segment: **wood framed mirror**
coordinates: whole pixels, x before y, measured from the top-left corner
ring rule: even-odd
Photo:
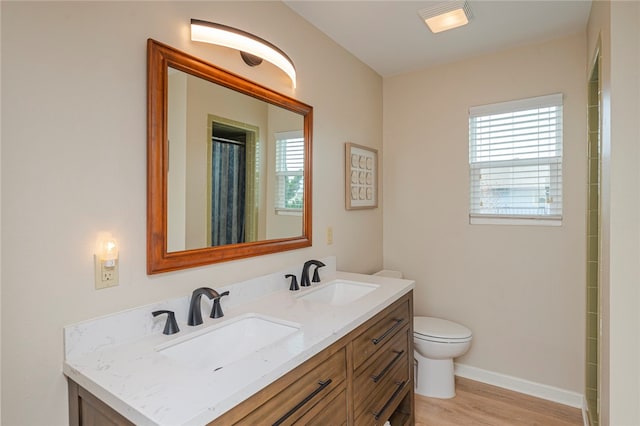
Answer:
[[[311,246],[312,176],[312,107],[217,67],[200,59],[149,38],[147,46],[148,71],[147,234],[147,274],[154,274]]]

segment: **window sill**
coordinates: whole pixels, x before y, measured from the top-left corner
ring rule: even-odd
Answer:
[[[488,217],[470,217],[468,222],[472,225],[508,225],[531,226],[562,226],[562,218],[547,219],[525,218]]]
[[[276,215],[295,216],[302,216],[302,210],[300,209],[286,209],[276,208],[275,211]]]

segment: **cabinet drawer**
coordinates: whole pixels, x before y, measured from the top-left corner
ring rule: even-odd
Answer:
[[[408,379],[407,368],[404,366],[395,371],[393,380],[389,380],[380,391],[365,403],[361,411],[356,413],[355,425],[383,425],[386,420],[395,410],[413,385],[413,382]]]
[[[390,340],[405,326],[409,324],[410,316],[410,299],[403,299],[403,302],[398,305],[392,306],[382,317],[382,318],[360,335],[353,341],[353,353],[354,369],[356,369],[365,361],[374,355],[377,350]]]
[[[342,426],[347,424],[347,409],[346,390],[342,389],[336,397],[331,400],[326,406],[323,404],[318,404],[295,423],[298,426]]]
[[[346,352],[343,348],[267,401],[241,420],[238,424],[248,425],[267,424],[290,425],[294,423],[318,404],[325,406],[332,401],[327,396],[337,389],[336,393],[345,388],[346,370]]]
[[[396,370],[403,367],[407,372],[408,377],[410,374],[409,367],[412,356],[409,352],[409,327],[404,327],[393,339],[385,344],[378,352],[372,362],[364,364],[362,368],[356,372],[356,376],[354,380],[354,400],[355,412],[358,413],[362,410],[363,405],[375,395],[382,387],[389,386],[389,378],[395,374],[396,378],[402,376]]]

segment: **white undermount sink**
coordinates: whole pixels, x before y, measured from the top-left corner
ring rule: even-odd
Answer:
[[[348,304],[364,296],[378,288],[379,286],[375,284],[362,283],[358,282],[340,280],[336,280],[318,288],[309,290],[297,297],[302,300],[336,306]]]
[[[199,333],[186,337],[182,340],[174,341],[156,347],[156,351],[174,360],[197,369],[216,371],[229,364],[246,357],[259,350],[277,342],[299,330],[301,325],[294,323],[256,314],[248,314],[237,318],[226,321],[218,326],[213,326]]]

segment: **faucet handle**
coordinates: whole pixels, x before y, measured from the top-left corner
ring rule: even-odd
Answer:
[[[155,317],[162,314],[168,314],[163,332],[163,334],[167,335],[171,335],[179,332],[180,331],[175,318],[175,314],[173,311],[165,310],[152,311],[152,315]]]
[[[316,283],[320,282],[319,269],[324,266],[325,266],[323,263],[319,262],[314,271],[312,282]]]
[[[292,291],[297,291],[300,289],[298,284],[296,275],[292,274],[287,274],[286,273],[285,278],[291,278],[290,286],[289,290]]]
[[[212,310],[210,316],[210,318],[219,318],[224,316],[220,303],[220,299],[224,296],[230,295],[229,291],[225,291],[218,296],[213,299],[213,305]]]

